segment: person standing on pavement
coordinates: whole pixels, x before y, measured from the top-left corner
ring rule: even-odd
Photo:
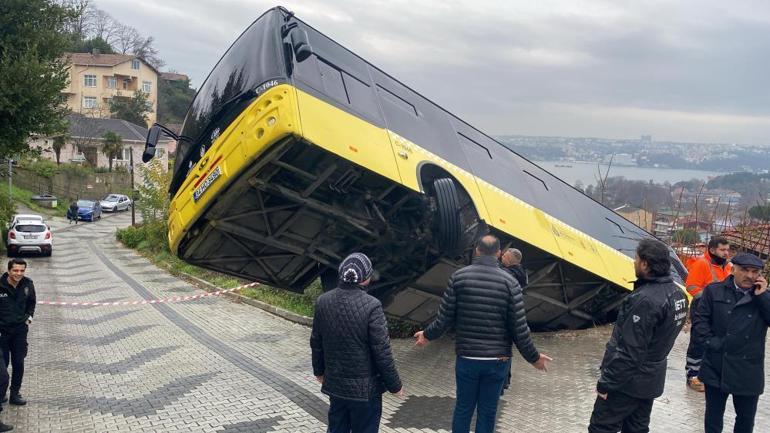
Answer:
[[[67,212],[67,216],[69,220],[69,225],[70,223],[71,225],[73,221],[76,225],[78,221],[78,206],[76,202],[72,202],[69,207]]]
[[[521,264],[523,256],[520,250],[513,248],[507,248],[502,254],[500,261],[502,268],[516,279],[523,291],[527,286],[529,282],[527,272]],[[506,380],[503,387],[502,395],[510,386],[512,375],[510,369],[509,369]]]
[[[764,389],[764,366],[766,334],[770,321],[770,295],[767,281],[761,273],[765,265],[757,256],[740,252],[732,260],[733,266],[732,275],[724,281],[708,285],[704,290],[698,308],[693,315],[693,338],[697,338],[705,349],[699,375],[706,389],[705,433],[721,433],[727,397],[731,394],[736,415],[734,433],[751,433],[753,429],[758,400]]]
[[[20,393],[24,371],[24,361],[27,354],[28,343],[27,339],[29,327],[32,322],[35,310],[36,296],[33,281],[24,275],[28,264],[23,259],[15,258],[8,261],[8,271],[0,277],[0,341],[0,347],[4,360],[3,370],[7,371],[9,363],[12,369],[10,384],[10,397],[8,401],[13,405],[25,405],[26,401]],[[0,390],[0,396],[4,403],[6,400],[7,382],[4,382]]]
[[[525,269],[521,264],[522,258],[522,254],[520,250],[513,248],[507,248],[505,252],[502,254],[501,261],[503,269],[510,273],[518,282],[523,291],[528,284],[528,276]]]
[[[703,288],[712,283],[723,281],[730,276],[732,266],[728,259],[730,252],[730,246],[727,239],[720,237],[714,237],[709,240],[707,250],[691,264],[688,270],[688,276],[685,283],[688,291],[693,298],[690,310],[692,314],[697,310]],[[697,378],[703,354],[703,347],[693,338],[691,332],[686,357],[686,366],[687,386],[695,391],[705,392],[704,384]]]
[[[7,389],[10,379],[6,368],[0,368],[0,389],[4,390]],[[5,432],[13,430],[13,426],[4,423],[0,420],[0,432]],[[0,403],[0,415],[3,409]],[[3,338],[1,330],[0,332],[0,339]]]
[[[670,273],[671,265],[667,246],[658,240],[644,239],[638,243],[634,265],[637,279],[634,284],[634,290],[623,301],[600,367],[600,376],[596,388],[597,396],[588,429],[588,433],[649,433],[650,416],[654,399],[662,395],[666,376],[667,357],[686,319],[688,302],[685,293],[674,283]]]
[[[353,253],[344,259],[339,268],[339,283],[338,287],[320,296],[316,304],[310,342],[314,375],[322,387],[321,391],[330,397],[327,433],[374,433],[378,431],[382,412],[382,395],[386,390],[403,398],[404,392],[395,364],[391,349],[387,324],[381,302],[364,291],[371,281],[373,270],[372,264],[368,257],[361,253]]]
[[[498,402],[511,363],[512,345],[516,345],[522,356],[537,369],[545,371],[551,358],[538,352],[532,341],[525,314],[523,293],[516,279],[499,267],[500,241],[495,236],[486,235],[478,242],[472,264],[454,272],[450,278],[437,317],[426,329],[415,334],[417,346],[425,346],[451,328],[456,329],[456,383],[457,395],[452,424],[452,433],[469,433],[473,411],[477,411],[476,433],[494,433]]]

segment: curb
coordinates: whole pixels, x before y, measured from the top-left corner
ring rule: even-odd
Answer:
[[[297,314],[255,299],[247,297],[237,293],[232,292],[221,295],[224,297],[230,298],[237,303],[244,303],[255,307],[294,323],[308,327],[311,327],[313,323],[313,318]],[[219,291],[225,290],[209,282],[181,271],[180,275],[193,281],[203,286],[206,291]]]

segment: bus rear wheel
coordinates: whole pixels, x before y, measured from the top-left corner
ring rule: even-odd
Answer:
[[[462,236],[462,227],[459,204],[460,202],[457,188],[453,180],[449,178],[440,178],[434,180],[433,184],[435,195],[437,211],[437,232],[440,249],[444,252],[454,252],[460,247],[460,243]]]

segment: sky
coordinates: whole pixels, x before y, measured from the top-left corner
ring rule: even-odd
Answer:
[[[722,0],[508,0],[504,1],[474,0],[287,0],[281,4],[306,22],[443,107],[490,135],[526,135],[631,138],[650,133],[654,140],[770,145],[770,3],[763,0],[729,2]],[[229,46],[252,21],[277,3],[259,0],[93,0],[96,6],[148,36],[153,36],[167,68],[189,75],[196,89]]]

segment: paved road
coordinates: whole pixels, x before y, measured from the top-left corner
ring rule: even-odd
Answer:
[[[17,425],[18,432],[124,432],[323,432],[327,402],[312,377],[308,347],[309,330],[251,307],[216,297],[183,303],[124,307],[39,307],[30,334],[30,351],[23,392],[30,402],[26,407],[6,407],[2,419]],[[55,251],[52,258],[31,258],[28,274],[35,280],[39,298],[76,301],[112,301],[162,298],[200,292],[191,285],[157,269],[142,258],[114,242],[114,229],[129,224],[130,215],[123,213],[92,224],[69,225],[54,220]],[[584,432],[591,411],[597,367],[610,327],[586,331],[536,335],[537,347],[557,358],[550,373],[540,374],[520,359],[515,359],[513,385],[502,401],[498,432]],[[454,400],[453,358],[451,341],[445,339],[424,349],[415,349],[409,340],[394,341],[394,348],[409,397],[402,401],[386,395],[382,432],[448,432]],[[703,397],[685,389],[682,371],[686,338],[681,336],[671,357],[667,392],[655,403],[652,432],[699,432],[702,415]],[[770,409],[765,398],[761,399],[756,431],[770,430]]]

